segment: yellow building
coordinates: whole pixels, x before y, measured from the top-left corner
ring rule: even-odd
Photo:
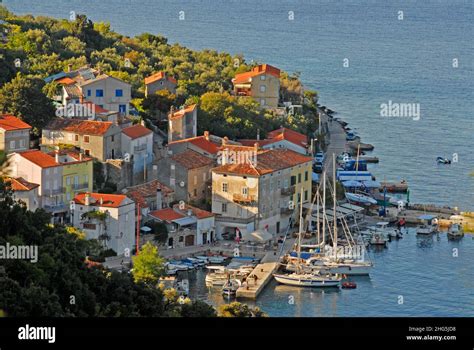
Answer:
[[[253,68],[251,71],[243,73],[237,74],[233,80],[234,92],[235,96],[247,96],[252,97],[255,101],[259,103],[262,108],[274,108],[278,107],[280,90],[280,70],[277,68],[267,64],[263,64]]]
[[[231,237],[240,231],[244,235],[255,230],[264,230],[274,235],[285,232],[290,222],[296,222],[298,217],[296,208],[301,196],[300,192],[303,188],[303,203],[311,201],[311,171],[312,159],[287,149],[277,149],[273,150],[259,150],[253,162],[226,163],[212,170],[212,211],[216,216],[216,233],[219,238]],[[248,147],[241,147],[243,152],[248,152]],[[238,153],[238,147],[234,147],[234,151]]]
[[[93,160],[91,157],[87,157],[77,152],[63,151],[58,154],[58,163],[62,163],[62,169],[63,199],[64,203],[68,203],[74,198],[76,194],[83,192],[93,192]]]

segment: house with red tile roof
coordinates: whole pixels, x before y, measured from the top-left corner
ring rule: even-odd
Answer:
[[[159,71],[145,78],[144,83],[145,81],[145,97],[155,93],[156,91],[165,90],[165,89],[174,94],[176,93],[177,81],[176,79],[170,76],[163,71]]]
[[[205,130],[203,136],[198,136],[176,141],[171,142],[168,144],[168,148],[171,154],[177,154],[186,151],[188,148],[203,155],[210,158],[217,159],[220,151],[222,151],[222,147],[226,145],[241,145],[237,142],[231,141],[226,137],[219,137],[211,134]]]
[[[175,154],[161,159],[158,163],[159,172],[158,173],[158,179],[174,190],[176,200],[182,200],[188,202],[198,203],[210,197],[210,191],[211,169],[216,165],[213,159],[203,155],[191,149],[188,149],[183,152]]]
[[[308,150],[308,137],[305,135],[284,127],[279,128],[279,129],[272,131],[267,134],[267,138],[262,140],[256,139],[244,139],[238,140],[242,145],[251,146],[257,144],[264,149],[275,149],[284,148],[292,150],[301,154],[306,155]]]
[[[140,207],[141,214],[145,216],[151,211],[169,207],[171,202],[175,201],[174,190],[157,180],[153,180],[142,184],[128,187],[121,191],[136,203],[136,205]]]
[[[41,207],[40,204],[39,189],[39,185],[35,183],[30,182],[21,177],[14,178],[12,177],[4,177],[4,182],[8,182],[10,187],[13,192],[13,198],[18,201],[20,201],[25,204],[28,210],[33,211]]]
[[[8,114],[0,114],[0,151],[5,151],[3,152],[8,153],[25,150],[29,149],[30,145],[30,132],[32,127],[28,124],[24,122],[20,119],[12,115]]]
[[[168,143],[175,141],[196,137],[197,135],[197,116],[198,108],[196,104],[185,107],[183,107],[176,111],[172,108],[168,116]]]
[[[236,96],[249,97],[253,98],[262,108],[274,108],[278,107],[280,92],[280,70],[277,68],[267,64],[262,64],[253,68],[247,72],[237,74],[232,81],[234,89],[233,91]]]
[[[244,234],[251,233],[255,230],[265,230],[272,234],[280,234],[288,227],[293,207],[302,200],[305,203],[311,200],[312,158],[300,154],[288,149],[277,149],[265,150],[259,149],[255,161],[249,162],[230,162],[212,169],[212,211],[216,216],[216,231],[219,238],[226,237],[232,237],[239,233]]]
[[[136,238],[136,212],[135,203],[125,195],[115,194],[106,194],[85,192],[78,194],[74,197],[71,207],[73,222],[73,226],[85,232],[87,239],[96,239],[102,244],[105,249],[111,249],[115,251],[118,256],[130,256],[135,246]]]
[[[100,121],[84,120],[64,118],[55,118],[42,130],[41,149],[53,149],[58,145],[70,145],[80,149],[86,155],[91,156],[103,162],[109,159],[114,159],[122,156],[121,143],[121,138],[122,130],[116,123]]]
[[[144,167],[148,167],[152,164],[153,158],[153,131],[140,124],[137,124],[132,126],[122,129],[121,144],[121,150],[124,156],[124,159],[129,159],[129,161],[133,163],[132,169],[134,174],[138,174],[145,171]]]
[[[76,70],[69,68],[67,72],[61,72],[46,78],[46,82],[56,81],[60,86],[62,91],[58,97],[59,102],[65,107],[71,104],[79,104],[88,101],[106,110],[118,112],[124,115],[128,115],[130,110],[129,106],[131,99],[131,84],[120,79],[103,73],[100,70],[94,69],[88,66],[84,66]]]
[[[216,239],[214,227],[214,222],[215,214],[184,203],[173,205],[173,208],[167,208],[150,212],[149,217],[158,222],[162,222],[167,226],[168,232],[168,238],[166,244],[170,249],[175,248],[180,248],[188,246],[203,245],[214,242]]]
[[[73,150],[66,150],[47,153],[33,149],[25,151],[9,154],[9,164],[5,171],[9,175],[16,178],[21,178],[28,182],[38,185],[39,206],[49,212],[53,215],[53,222],[64,222],[68,214],[68,204],[79,191],[85,191],[92,190],[93,184],[93,159],[77,152]]]

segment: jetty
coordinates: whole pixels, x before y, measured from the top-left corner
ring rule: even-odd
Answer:
[[[354,149],[358,149],[362,151],[372,151],[374,148],[373,144],[363,143],[358,140],[355,141],[348,141],[347,144],[350,148]]]

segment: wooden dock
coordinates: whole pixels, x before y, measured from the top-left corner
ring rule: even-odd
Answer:
[[[241,287],[237,290],[236,295],[237,298],[246,299],[256,299],[260,293],[265,287],[273,278],[273,274],[277,268],[279,263],[277,262],[268,262],[264,263],[258,264]],[[255,283],[255,279],[251,278],[253,276],[257,276],[257,280]]]

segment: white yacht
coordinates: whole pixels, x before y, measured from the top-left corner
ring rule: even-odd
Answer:
[[[422,224],[417,226],[416,230],[416,234],[421,235],[430,235],[438,232],[438,221],[436,216],[432,215],[428,215],[424,214],[426,215],[421,215],[418,219],[422,220]]]

